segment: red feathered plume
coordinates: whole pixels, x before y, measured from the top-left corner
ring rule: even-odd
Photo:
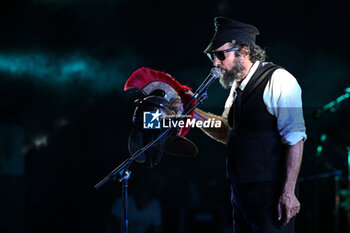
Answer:
[[[143,67],[136,70],[129,78],[126,82],[124,88],[125,91],[132,88],[136,88],[141,90],[145,87],[152,82],[156,81],[160,81],[165,83],[171,86],[179,95],[184,106],[185,107],[190,100],[192,96],[185,93],[187,91],[192,89],[187,86],[182,85],[177,81],[170,75],[164,72],[159,71],[148,68]],[[181,128],[179,135],[184,137],[188,133],[190,128],[185,128]],[[192,120],[193,111],[190,114]],[[195,100],[192,104],[192,107],[196,102]]]

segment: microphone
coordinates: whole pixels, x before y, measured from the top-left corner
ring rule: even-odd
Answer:
[[[207,77],[196,91],[194,94],[194,98],[198,99],[197,98],[197,97],[202,95],[212,83],[222,75],[220,69],[216,67],[213,67],[211,70],[210,74]]]
[[[206,94],[204,94],[209,86],[217,79],[222,75],[220,69],[216,67],[213,67],[210,72],[210,73],[207,77],[195,92],[190,100],[187,104],[185,108],[184,107],[185,111],[183,112],[187,112],[191,111],[189,109],[191,105],[194,101],[195,99],[199,101],[199,102],[203,102],[207,97]]]

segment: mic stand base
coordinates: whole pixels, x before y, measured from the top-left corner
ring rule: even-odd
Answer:
[[[119,182],[122,182],[122,210],[121,227],[121,233],[128,233],[128,181],[130,177],[131,174],[132,173],[127,170],[125,170],[125,171],[122,178],[119,179]]]

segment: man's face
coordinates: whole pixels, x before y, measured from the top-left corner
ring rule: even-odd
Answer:
[[[225,88],[229,88],[232,84],[234,80],[240,80],[244,78],[243,74],[245,69],[245,68],[242,62],[242,56],[236,57],[235,52],[236,51],[225,52],[225,59],[221,60],[214,56],[213,65],[216,67],[220,68],[223,75],[220,77],[220,81],[221,85]],[[215,50],[215,52],[217,51],[221,51],[226,50],[231,48],[231,43],[227,43]]]

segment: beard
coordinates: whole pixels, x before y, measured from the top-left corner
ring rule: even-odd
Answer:
[[[243,71],[246,70],[238,56],[234,61],[234,66],[229,70],[227,70],[225,69],[226,72],[220,77],[219,81],[223,88],[227,89],[232,86],[233,82],[236,80],[238,81],[243,79]]]

